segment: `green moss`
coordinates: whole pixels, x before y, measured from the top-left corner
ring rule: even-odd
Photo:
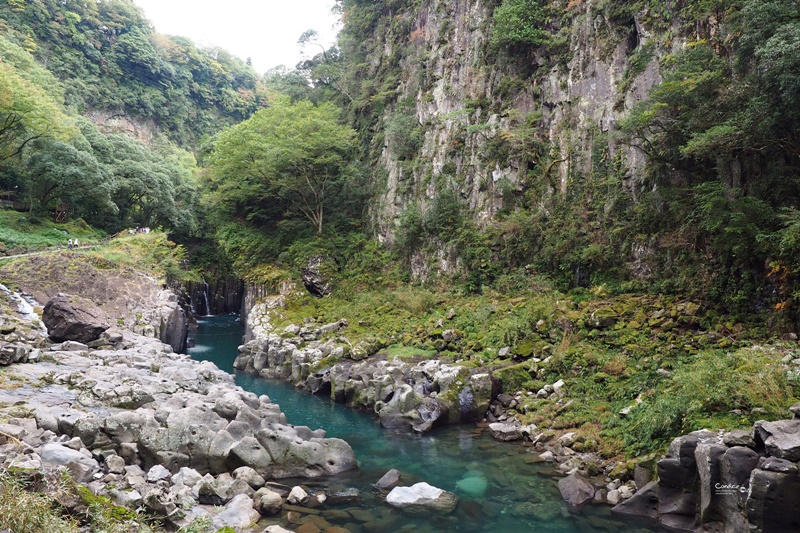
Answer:
[[[401,344],[394,344],[383,349],[378,354],[384,354],[390,360],[396,357],[404,361],[412,361],[420,359],[427,359],[432,357],[436,354],[436,350],[426,350],[413,346],[409,346]]]

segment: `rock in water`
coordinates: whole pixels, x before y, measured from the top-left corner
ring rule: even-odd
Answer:
[[[385,490],[390,488],[394,486],[399,482],[401,473],[396,469],[391,469],[379,479],[374,486],[379,490]]]
[[[558,481],[558,487],[561,493],[562,497],[566,502],[570,511],[575,513],[585,505],[593,500],[595,492],[593,485],[588,480],[577,474],[572,474]]]
[[[515,424],[496,422],[489,425],[489,430],[492,437],[497,440],[507,442],[521,439],[523,436],[521,427]]]
[[[452,512],[455,508],[458,502],[458,498],[456,495],[432,486],[425,482],[421,482],[409,487],[395,487],[387,496],[386,501],[392,506],[413,514],[422,514],[433,512],[444,514]]]
[[[42,317],[50,338],[57,342],[72,341],[87,343],[98,339],[103,332],[109,329],[111,325],[105,312],[87,299],[75,296],[57,296],[48,301],[44,308]]]
[[[487,480],[483,477],[476,475],[472,475],[462,479],[456,483],[456,487],[462,492],[472,497],[482,497],[486,492],[488,485]]]

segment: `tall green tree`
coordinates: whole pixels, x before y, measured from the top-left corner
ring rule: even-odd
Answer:
[[[43,90],[21,75],[13,65],[0,62],[0,162],[20,156],[28,145],[36,140],[45,138],[64,139],[75,133],[74,128],[58,103]]]
[[[57,201],[64,201],[72,205],[92,201],[107,207],[111,206],[110,193],[111,189],[102,168],[91,152],[82,151],[71,144],[59,141],[37,141],[35,149],[27,160],[26,171],[25,191],[29,199],[31,212],[45,213]]]
[[[339,123],[340,110],[332,104],[326,103],[315,105],[306,100],[293,104],[286,99],[279,99],[270,107],[257,112],[252,118],[221,133],[210,161],[214,198],[220,209],[240,208],[248,220],[264,222],[283,218],[302,217],[310,223],[318,235],[322,233],[327,215],[340,201],[348,179],[347,169],[353,154],[355,132],[349,127]]]

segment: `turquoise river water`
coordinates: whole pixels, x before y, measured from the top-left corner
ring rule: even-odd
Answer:
[[[236,372],[236,383],[246,390],[267,395],[280,406],[290,424],[326,429],[328,436],[342,438],[353,447],[359,462],[359,469],[325,480],[297,480],[311,490],[325,488],[329,491],[354,487],[360,490],[361,502],[343,505],[322,515],[331,523],[357,533],[370,531],[461,532],[635,532],[656,531],[646,525],[614,517],[606,506],[591,506],[578,515],[569,514],[557,488],[557,478],[550,467],[531,462],[532,456],[522,445],[497,442],[472,425],[441,428],[423,436],[385,429],[368,413],[350,409],[327,398],[308,394],[283,381],[262,379]],[[401,470],[404,484],[425,481],[437,487],[460,494],[459,507],[446,517],[411,516],[391,508],[376,495],[372,486],[390,468]],[[203,317],[194,336],[195,345],[188,352],[196,359],[212,361],[223,370],[233,373],[233,363],[244,331],[235,315]],[[291,480],[281,480],[291,486]]]

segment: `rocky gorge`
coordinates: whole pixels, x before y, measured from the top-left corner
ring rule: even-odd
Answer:
[[[64,469],[94,495],[131,509],[142,509],[177,528],[203,519],[214,528],[229,526],[243,531],[290,525],[298,531],[334,531],[349,516],[357,530],[374,531],[400,522],[387,509],[394,505],[409,514],[445,514],[474,505],[469,498],[486,491],[486,477],[469,471],[455,485],[468,502],[460,506],[458,496],[397,471],[375,485],[383,511],[359,514],[360,490],[312,480],[341,474],[358,467],[354,451],[344,440],[327,438],[324,430],[292,425],[271,398],[237,388],[233,377],[210,362],[194,361],[165,340],[183,340],[190,317],[173,291],[148,289],[147,298],[131,303],[122,317],[119,305],[97,305],[89,299],[57,292],[40,311],[45,327],[15,312],[10,298],[3,319],[2,365],[7,365],[0,392],[3,471],[25,476]],[[696,432],[675,441],[662,461],[653,456],[627,461],[605,459],[583,434],[557,428],[520,423],[518,414],[529,397],[541,398],[558,408],[570,405],[569,386],[561,379],[535,392],[504,390],[492,370],[463,363],[387,356],[381,342],[349,342],[347,319],[322,324],[311,318],[276,331],[271,322],[272,313],[281,312],[282,296],[260,296],[247,311],[247,342],[240,346],[233,366],[246,373],[285,380],[304,390],[373,413],[386,428],[425,433],[437,427],[470,422],[496,440],[523,443],[527,463],[546,465],[571,513],[581,513],[589,503],[610,503],[618,515],[646,517],[673,531],[692,531],[716,527],[723,531],[779,531],[793,525],[785,510],[794,507],[791,498],[777,497],[773,487],[792,495],[796,475],[794,434],[795,421],[757,423],[753,432]],[[547,521],[559,513],[515,505],[513,512]],[[733,501],[716,486],[743,488]],[[86,512],[86,497],[69,505],[72,513]],[[442,336],[458,336],[457,330],[443,330]],[[353,505],[341,516],[342,503]]]
[[[140,507],[178,527],[204,515],[215,530],[225,526],[249,529],[261,516],[276,513],[291,490],[274,481],[289,477],[311,478],[335,474],[358,466],[351,448],[342,440],[325,438],[325,431],[288,425],[278,405],[234,386],[232,377],[210,363],[195,362],[159,339],[110,327],[86,344],[72,340],[54,343],[36,328],[27,327],[11,313],[4,317],[2,363],[14,365],[3,372],[4,383],[0,395],[4,423],[0,425],[0,457],[5,471],[28,476],[64,467],[94,495],[108,497],[116,504],[133,509]],[[58,299],[62,315],[68,298]],[[57,305],[50,301],[48,312]]]
[[[270,324],[270,312],[281,306],[280,297],[265,298],[248,313],[248,330],[252,339],[240,347],[234,366],[239,370],[263,377],[283,379],[310,393],[330,396],[334,401],[372,412],[384,427],[404,427],[423,433],[439,425],[474,421],[497,441],[521,441],[536,461],[552,464],[561,477],[557,485],[571,512],[578,512],[591,502],[611,504],[615,515],[645,517],[669,531],[787,531],[797,529],[794,496],[797,492],[797,420],[759,421],[751,431],[697,431],[675,439],[662,459],[650,454],[633,461],[614,461],[602,458],[582,436],[573,432],[521,424],[513,412],[533,392],[503,391],[500,381],[485,369],[433,360],[415,362],[386,357],[384,347],[374,343],[349,343],[346,319],[320,325],[311,318],[277,332]],[[542,388],[535,396],[548,398],[557,406],[569,402],[563,380]]]

